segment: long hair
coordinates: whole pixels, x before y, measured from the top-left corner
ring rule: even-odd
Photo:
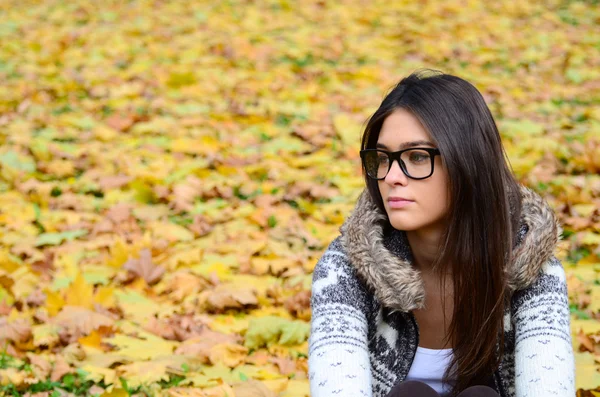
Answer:
[[[484,383],[496,369],[503,353],[504,306],[508,298],[505,264],[512,259],[512,249],[515,243],[521,211],[521,198],[518,183],[512,175],[495,121],[481,94],[473,85],[461,78],[430,69],[420,69],[400,81],[386,96],[379,107],[367,122],[362,138],[361,149],[375,148],[382,125],[386,117],[399,108],[407,110],[419,120],[441,152],[441,158],[448,171],[448,221],[440,242],[439,253],[432,267],[440,276],[440,286],[444,292],[446,273],[451,273],[453,278],[454,302],[453,315],[446,341],[451,341],[454,352],[453,358],[444,376],[445,381],[451,384],[455,395],[469,386]],[[369,178],[363,167],[363,174],[368,191],[382,213],[386,212],[377,181]],[[391,227],[388,217],[385,230]],[[498,339],[500,350],[495,350]]]

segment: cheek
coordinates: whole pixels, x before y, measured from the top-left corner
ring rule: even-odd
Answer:
[[[447,180],[445,176],[440,174],[437,178],[433,180],[426,198],[432,210],[436,210],[439,214],[440,212],[445,212],[447,206],[448,197],[447,186]]]
[[[383,198],[387,197],[387,189],[388,187],[386,183],[382,181],[378,181],[378,183],[379,191],[382,197]]]

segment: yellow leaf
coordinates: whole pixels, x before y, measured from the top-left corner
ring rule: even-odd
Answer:
[[[278,395],[284,391],[287,387],[287,386],[290,380],[286,377],[282,378],[274,379],[269,379],[261,380],[262,384],[263,384],[270,390]]]
[[[171,149],[173,152],[194,154],[201,155],[205,155],[211,153],[215,153],[219,149],[220,145],[218,140],[212,137],[204,136],[199,138],[182,138],[174,139],[171,144]]]
[[[282,397],[310,397],[310,389],[308,380],[295,380],[291,379],[288,383],[286,390],[279,395]]]
[[[115,306],[116,300],[114,294],[115,288],[112,286],[104,286],[98,288],[94,296],[93,301],[101,305],[106,308]]]
[[[15,270],[20,266],[21,266],[10,253],[8,250],[3,248],[4,249],[0,249],[0,269],[2,269],[9,273],[11,273]]]
[[[56,159],[47,163],[45,167],[45,172],[64,178],[74,175],[75,171],[75,167],[73,162],[66,160]]]
[[[111,267],[117,269],[121,268],[123,264],[127,261],[130,255],[136,255],[136,253],[132,252],[124,240],[120,237],[118,237],[115,242],[110,248],[110,258],[107,260],[106,264]]]
[[[348,146],[355,146],[360,144],[361,134],[360,136],[361,129],[361,125],[347,114],[345,113],[339,113],[334,116],[333,122],[335,130],[338,135],[341,139],[344,144]]]
[[[60,273],[55,277],[59,277],[63,275],[71,279],[75,279],[79,273],[79,269],[78,265],[77,260],[73,254],[62,254],[64,255],[59,255],[55,261],[55,266],[60,269]]]
[[[4,386],[13,385],[18,387],[24,384],[25,380],[27,374],[23,371],[20,371],[14,368],[8,368],[4,369],[0,369],[0,385]]]
[[[600,265],[600,257],[595,254],[591,254],[586,256],[577,262],[578,267],[579,266],[584,265]]]
[[[259,275],[271,274],[272,275],[277,276],[289,269],[292,269],[300,266],[297,260],[289,258],[281,257],[275,255],[271,255],[268,257],[251,257],[251,265],[254,274]]]
[[[232,368],[237,366],[243,363],[248,354],[248,349],[243,346],[231,343],[219,343],[212,347],[210,351],[210,359],[213,364],[220,363]]]
[[[20,300],[25,298],[35,291],[39,287],[40,281],[38,276],[32,272],[28,266],[21,266],[11,274],[14,283],[11,289],[15,298]]]
[[[80,272],[75,279],[68,288],[65,292],[66,299],[65,301],[67,305],[78,306],[89,309],[93,309],[93,286],[87,284],[83,275]]]
[[[93,330],[88,336],[82,337],[78,339],[78,342],[83,345],[94,348],[101,349],[101,345],[102,339],[101,335],[95,330]]]
[[[109,388],[112,388],[109,392],[108,389],[102,394],[98,397],[129,397],[130,393],[123,389],[110,386]],[[108,381],[104,383],[108,384]],[[114,370],[110,370],[113,371],[114,373]]]
[[[59,340],[59,335],[60,327],[52,323],[46,323],[44,324],[36,325],[32,326],[33,342],[36,347],[45,346],[52,348]]]
[[[597,370],[596,364],[593,355],[587,352],[582,353],[580,352],[575,352],[576,374],[576,380],[575,385],[577,389],[581,388],[585,390],[597,388],[600,383],[600,374]]]
[[[220,379],[228,383],[233,383],[239,381],[239,378],[236,378],[229,367],[221,363],[219,363],[214,365],[205,367],[201,370],[205,375],[211,379]]]
[[[176,242],[181,241],[190,241],[194,239],[194,235],[192,232],[181,226],[170,222],[152,222],[148,227],[153,233],[153,237],[157,239],[164,239],[168,241]]]
[[[190,385],[201,388],[219,385],[218,381],[213,378],[203,374],[188,374],[185,379],[179,384],[184,385]],[[178,388],[177,392],[173,389],[169,389],[169,395],[173,397],[180,397],[192,395],[186,393],[190,393],[194,389],[190,388]],[[206,397],[201,395],[198,397]]]
[[[60,292],[55,292],[49,289],[50,288],[46,288],[43,290],[47,297],[45,307],[49,314],[53,316],[57,315],[65,304],[65,301],[62,296]]]
[[[158,382],[162,380],[167,381],[169,380],[169,374],[165,371],[167,370],[168,362],[164,361],[150,361],[148,362],[136,362],[119,367],[119,370],[122,371],[122,375],[127,379],[128,386],[132,387],[136,387],[144,384],[148,384]]]
[[[592,232],[583,232],[578,238],[581,243],[581,244],[588,245],[600,245],[600,234]]]
[[[95,137],[104,142],[109,142],[113,140],[118,136],[118,132],[115,130],[105,125],[99,124],[94,128],[94,133]]]
[[[151,316],[161,311],[160,305],[152,299],[148,298],[136,291],[129,290],[125,291],[116,290],[115,294],[118,304],[125,314],[127,318],[132,320],[140,324],[145,324]]]
[[[593,284],[589,287],[591,287],[590,299],[591,301],[588,307],[593,313],[597,313],[600,312],[600,286],[596,285],[597,284]]]
[[[594,204],[576,204],[572,206],[572,207],[578,215],[585,218],[590,216],[596,209],[598,207]]]
[[[2,286],[7,280],[10,280],[8,285],[12,285],[12,280],[8,279],[6,276],[0,275],[0,304],[4,303],[6,305],[10,306],[14,304],[14,299],[11,294],[6,288]]]
[[[284,378],[285,376],[280,373],[274,368],[271,369],[263,368],[258,371],[257,375],[257,379],[265,380],[276,379]]]
[[[234,317],[230,315],[216,315],[212,316],[212,320],[208,326],[211,330],[227,334],[238,333],[242,333],[246,331],[248,327],[250,319],[247,317],[239,318],[241,317]]]
[[[202,260],[201,264],[190,267],[190,271],[195,274],[202,276],[208,279],[214,274],[220,281],[226,281],[232,278],[231,269],[226,265],[222,263],[218,262],[206,261]]]
[[[106,384],[116,383],[119,384],[116,371],[113,369],[97,366],[89,364],[83,364],[80,368],[88,373],[86,378],[98,383],[102,381]],[[104,393],[103,396],[119,397],[123,396],[124,397],[128,396],[126,391],[124,395],[119,392],[120,389],[114,388],[111,393]]]
[[[116,346],[118,350],[117,353],[121,355],[126,356],[133,360],[143,360],[152,359],[159,356],[173,354],[174,349],[178,346],[178,343],[166,340],[148,333],[143,333],[144,340],[124,335],[118,334],[113,337],[104,339],[104,341]]]
[[[250,379],[243,382],[238,383],[233,386],[235,394],[235,397],[276,397],[272,390],[271,390],[261,381]]]

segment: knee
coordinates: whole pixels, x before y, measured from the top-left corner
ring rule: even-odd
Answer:
[[[493,389],[487,386],[478,385],[469,387],[458,394],[458,397],[499,397],[498,393]]]
[[[439,394],[432,388],[428,385],[422,382],[416,381],[406,381],[395,385],[385,397],[411,397],[415,396],[426,397],[439,397]]]

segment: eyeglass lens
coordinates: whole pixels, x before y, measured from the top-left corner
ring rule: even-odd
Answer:
[[[432,163],[430,154],[427,151],[416,149],[403,152],[400,157],[404,163],[406,172],[413,178],[423,178],[429,176],[432,171]],[[376,151],[367,153],[365,160],[365,167],[367,172],[372,178],[381,179],[385,178],[390,168],[390,160],[388,154],[382,151]]]

